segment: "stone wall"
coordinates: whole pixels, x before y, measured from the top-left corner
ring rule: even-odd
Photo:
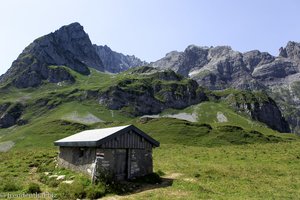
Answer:
[[[69,147],[60,147],[60,152],[58,162],[60,166],[71,169],[75,171],[79,171],[87,174],[93,178],[94,175],[98,177],[101,175],[99,173],[107,172],[113,175],[117,180],[131,179],[135,177],[142,176],[153,172],[152,149],[111,149],[91,148]],[[94,171],[96,164],[97,167],[95,174]]]
[[[71,169],[75,171],[79,171],[89,175],[91,176],[93,171],[95,158],[95,153],[96,149],[94,148],[90,148],[70,147],[60,147],[60,151],[59,155],[58,164],[63,167]]]
[[[145,175],[153,172],[152,149],[131,149],[130,152],[130,162],[129,164],[130,168],[129,174],[130,172],[129,178],[132,178]]]

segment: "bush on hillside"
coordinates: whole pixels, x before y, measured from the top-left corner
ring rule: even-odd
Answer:
[[[106,189],[104,184],[98,183],[99,184],[94,184],[90,185],[85,189],[86,193],[86,197],[90,199],[97,199],[103,197],[105,195]]]
[[[19,185],[15,182],[11,181],[3,181],[2,183],[2,187],[0,189],[4,192],[10,192],[17,191],[21,189]]]
[[[27,192],[30,193],[41,193],[41,191],[40,186],[36,183],[31,183],[28,185]]]
[[[63,183],[59,184],[57,192],[57,198],[60,199],[66,199],[70,200],[77,199],[82,199],[86,197],[86,193],[84,189],[84,185],[77,181],[76,181],[71,184]]]

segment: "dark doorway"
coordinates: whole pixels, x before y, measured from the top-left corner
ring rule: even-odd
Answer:
[[[127,159],[128,161],[127,153],[127,149],[116,149],[115,156],[115,171],[116,179],[119,180],[123,180],[127,179],[127,173],[128,172],[127,165],[128,167]]]

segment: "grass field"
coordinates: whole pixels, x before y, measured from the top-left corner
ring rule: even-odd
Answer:
[[[154,170],[163,177],[163,182],[159,184],[146,185],[130,192],[117,195],[113,190],[106,191],[104,199],[300,199],[300,137],[292,134],[281,134],[256,121],[251,120],[247,115],[234,112],[229,105],[223,102],[214,101],[204,102],[181,110],[169,109],[164,111],[156,118],[142,118],[129,116],[120,110],[110,110],[95,100],[87,100],[81,101],[80,96],[84,94],[84,90],[102,90],[114,83],[130,77],[137,78],[129,72],[114,76],[93,71],[90,76],[74,75],[78,81],[73,85],[59,86],[55,84],[43,85],[39,90],[27,89],[19,90],[12,88],[0,92],[1,98],[0,103],[7,102],[19,102],[24,103],[28,106],[21,117],[29,123],[0,130],[0,148],[3,141],[7,144],[16,144],[7,152],[0,152],[0,194],[10,193],[17,194],[26,193],[30,184],[35,183],[39,185],[42,192],[47,192],[59,194],[69,190],[76,194],[82,190],[90,191],[91,185],[87,176],[56,167],[57,148],[52,145],[54,141],[83,130],[97,128],[128,124],[133,124],[158,140],[162,145],[154,150],[153,154],[154,162]],[[74,184],[67,188],[59,182],[45,178],[45,172],[60,175],[66,175],[66,179],[74,180]],[[195,117],[195,122],[165,117],[182,113]],[[75,199],[79,196],[68,196],[64,199]],[[103,188],[99,186],[98,190],[103,192]]]
[[[169,144],[164,144],[159,148],[154,151],[154,156],[155,170],[161,170],[166,173],[165,177],[173,179],[173,184],[169,187],[154,189],[123,197],[120,199],[222,199],[300,199],[300,164],[299,141],[293,142],[261,144],[238,145],[217,147],[211,148]]]
[[[175,144],[166,144],[162,143],[160,147],[154,150],[154,171],[161,171],[165,173],[164,178],[171,179],[172,184],[167,187],[156,185],[157,189],[151,189],[136,193],[121,196],[110,195],[105,198],[130,199],[299,199],[300,195],[300,142],[298,141],[273,143],[259,143],[243,145],[225,145],[218,147],[213,147],[191,146]],[[13,150],[7,153],[0,153],[1,184],[9,180],[16,184],[20,188],[14,193],[19,193],[25,190],[29,182],[37,182],[41,187],[42,191],[55,192],[57,188],[47,186],[39,181],[39,177],[43,173],[56,157],[56,152],[55,148],[47,149],[40,148],[32,149],[29,148],[25,150]],[[41,169],[41,172],[34,173],[34,168]],[[59,173],[66,174],[66,171],[57,170]]]
[[[295,135],[281,135],[272,133],[270,138],[264,134],[260,138],[254,137],[243,138],[243,134],[250,133],[243,130],[236,131],[235,127],[221,131],[217,128],[211,128],[206,124],[193,123],[182,120],[163,118],[142,122],[138,120],[132,120],[135,125],[144,130],[160,141],[162,145],[154,150],[154,171],[164,173],[163,177],[168,186],[164,182],[160,185],[149,186],[125,195],[108,194],[107,199],[226,199],[298,199],[300,195],[300,141]],[[43,192],[57,192],[59,187],[45,184],[39,180],[45,171],[77,177],[83,176],[69,171],[54,168],[57,149],[51,145],[53,140],[64,135],[54,134],[56,129],[52,129],[55,138],[42,136],[45,140],[37,140],[34,136],[32,141],[28,138],[23,142],[19,142],[10,152],[0,153],[0,162],[2,190],[7,181],[15,183],[18,187],[14,193],[24,192],[31,181],[39,184]],[[76,125],[65,125],[65,133],[76,131]],[[219,137],[228,134],[232,137]],[[35,145],[28,145],[31,141]],[[50,127],[45,127],[45,131]]]

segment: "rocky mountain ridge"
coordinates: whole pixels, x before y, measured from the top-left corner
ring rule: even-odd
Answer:
[[[18,88],[38,87],[45,82],[55,83],[62,82],[74,82],[75,80],[69,72],[64,68],[51,67],[54,66],[64,66],[84,75],[89,75],[90,73],[89,67],[97,69],[99,71],[105,71],[113,73],[117,73],[133,67],[148,64],[133,56],[128,56],[112,51],[109,47],[93,45],[88,35],[80,24],[76,22],[62,27],[54,32],[41,37],[35,40],[23,50],[23,51],[13,63],[9,70],[0,77],[0,83],[7,83]]]
[[[88,67],[93,67],[99,70],[103,70],[104,68],[101,60],[94,49],[88,36],[84,31],[82,26],[78,23],[74,23],[67,26],[63,26],[58,30],[35,40],[28,46],[24,50],[12,64],[11,68],[0,78],[0,83],[9,82],[10,84],[19,88],[35,87],[41,85],[45,81],[56,83],[64,81],[74,81],[73,77],[68,72],[68,71],[61,68],[52,68],[49,66],[65,66],[87,76],[90,72]]]
[[[281,48],[280,53],[278,57],[273,56],[266,52],[262,52],[255,50],[244,53],[232,50],[230,46],[203,47],[192,45],[188,46],[183,52],[170,52],[163,58],[150,64],[153,67],[160,69],[171,69],[187,77],[190,77],[197,81],[200,85],[204,85],[210,89],[217,90],[229,88],[248,89],[256,90],[275,85],[279,82],[291,82],[290,77],[294,76],[298,77],[300,66],[299,51],[300,53],[300,43],[289,42],[285,48]]]
[[[111,50],[107,45],[101,46],[94,45],[95,48],[97,53],[102,61],[104,65],[104,71],[110,72],[113,73],[119,73],[133,67],[142,66],[144,66],[148,64],[147,62],[141,60],[133,55],[126,55]]]
[[[135,80],[127,80],[119,86],[115,86],[102,95],[99,101],[113,109],[119,109],[130,106],[136,110],[135,115],[157,113],[168,107],[175,108],[183,108],[198,102],[203,99],[195,96],[190,98],[196,91],[199,85],[214,90],[231,88],[253,90],[273,90],[284,85],[292,83],[299,79],[300,44],[290,41],[286,47],[280,49],[280,56],[275,57],[267,53],[255,50],[250,52],[242,53],[232,50],[230,46],[200,47],[193,45],[188,46],[184,52],[172,51],[163,58],[149,65],[160,70],[172,70],[184,76],[189,77],[197,81],[197,86],[191,82],[187,85],[177,84],[149,86],[136,84]],[[127,56],[113,51],[107,46],[98,46],[92,44],[87,34],[79,23],[72,23],[54,32],[37,39],[26,48],[13,63],[11,68],[5,74],[0,77],[0,84],[8,86],[13,86],[20,88],[36,87],[48,82],[53,83],[65,82],[73,84],[76,80],[71,70],[83,75],[90,75],[90,68],[105,72],[118,73],[133,67],[148,64],[133,56]],[[261,105],[251,104],[248,108],[252,118],[272,124],[264,119],[268,116],[260,117],[260,110],[264,110]],[[286,115],[291,122],[298,124],[298,112],[291,115]],[[274,104],[277,109],[276,103],[269,101],[269,105],[266,113],[274,114]],[[295,101],[291,104],[297,108],[300,97],[296,97],[294,91],[289,91]],[[288,109],[283,106],[284,100],[274,97],[284,111]],[[280,129],[274,125],[277,130],[289,132],[284,121]],[[285,120],[276,110],[277,122]],[[128,86],[124,89],[123,85],[138,86],[138,88],[128,90]],[[149,103],[149,107],[145,106],[144,102]],[[148,102],[147,98],[154,100]],[[8,110],[4,109],[2,114]],[[168,79],[173,77],[163,77]],[[271,97],[274,93],[269,93]],[[238,105],[238,109],[243,110]]]

